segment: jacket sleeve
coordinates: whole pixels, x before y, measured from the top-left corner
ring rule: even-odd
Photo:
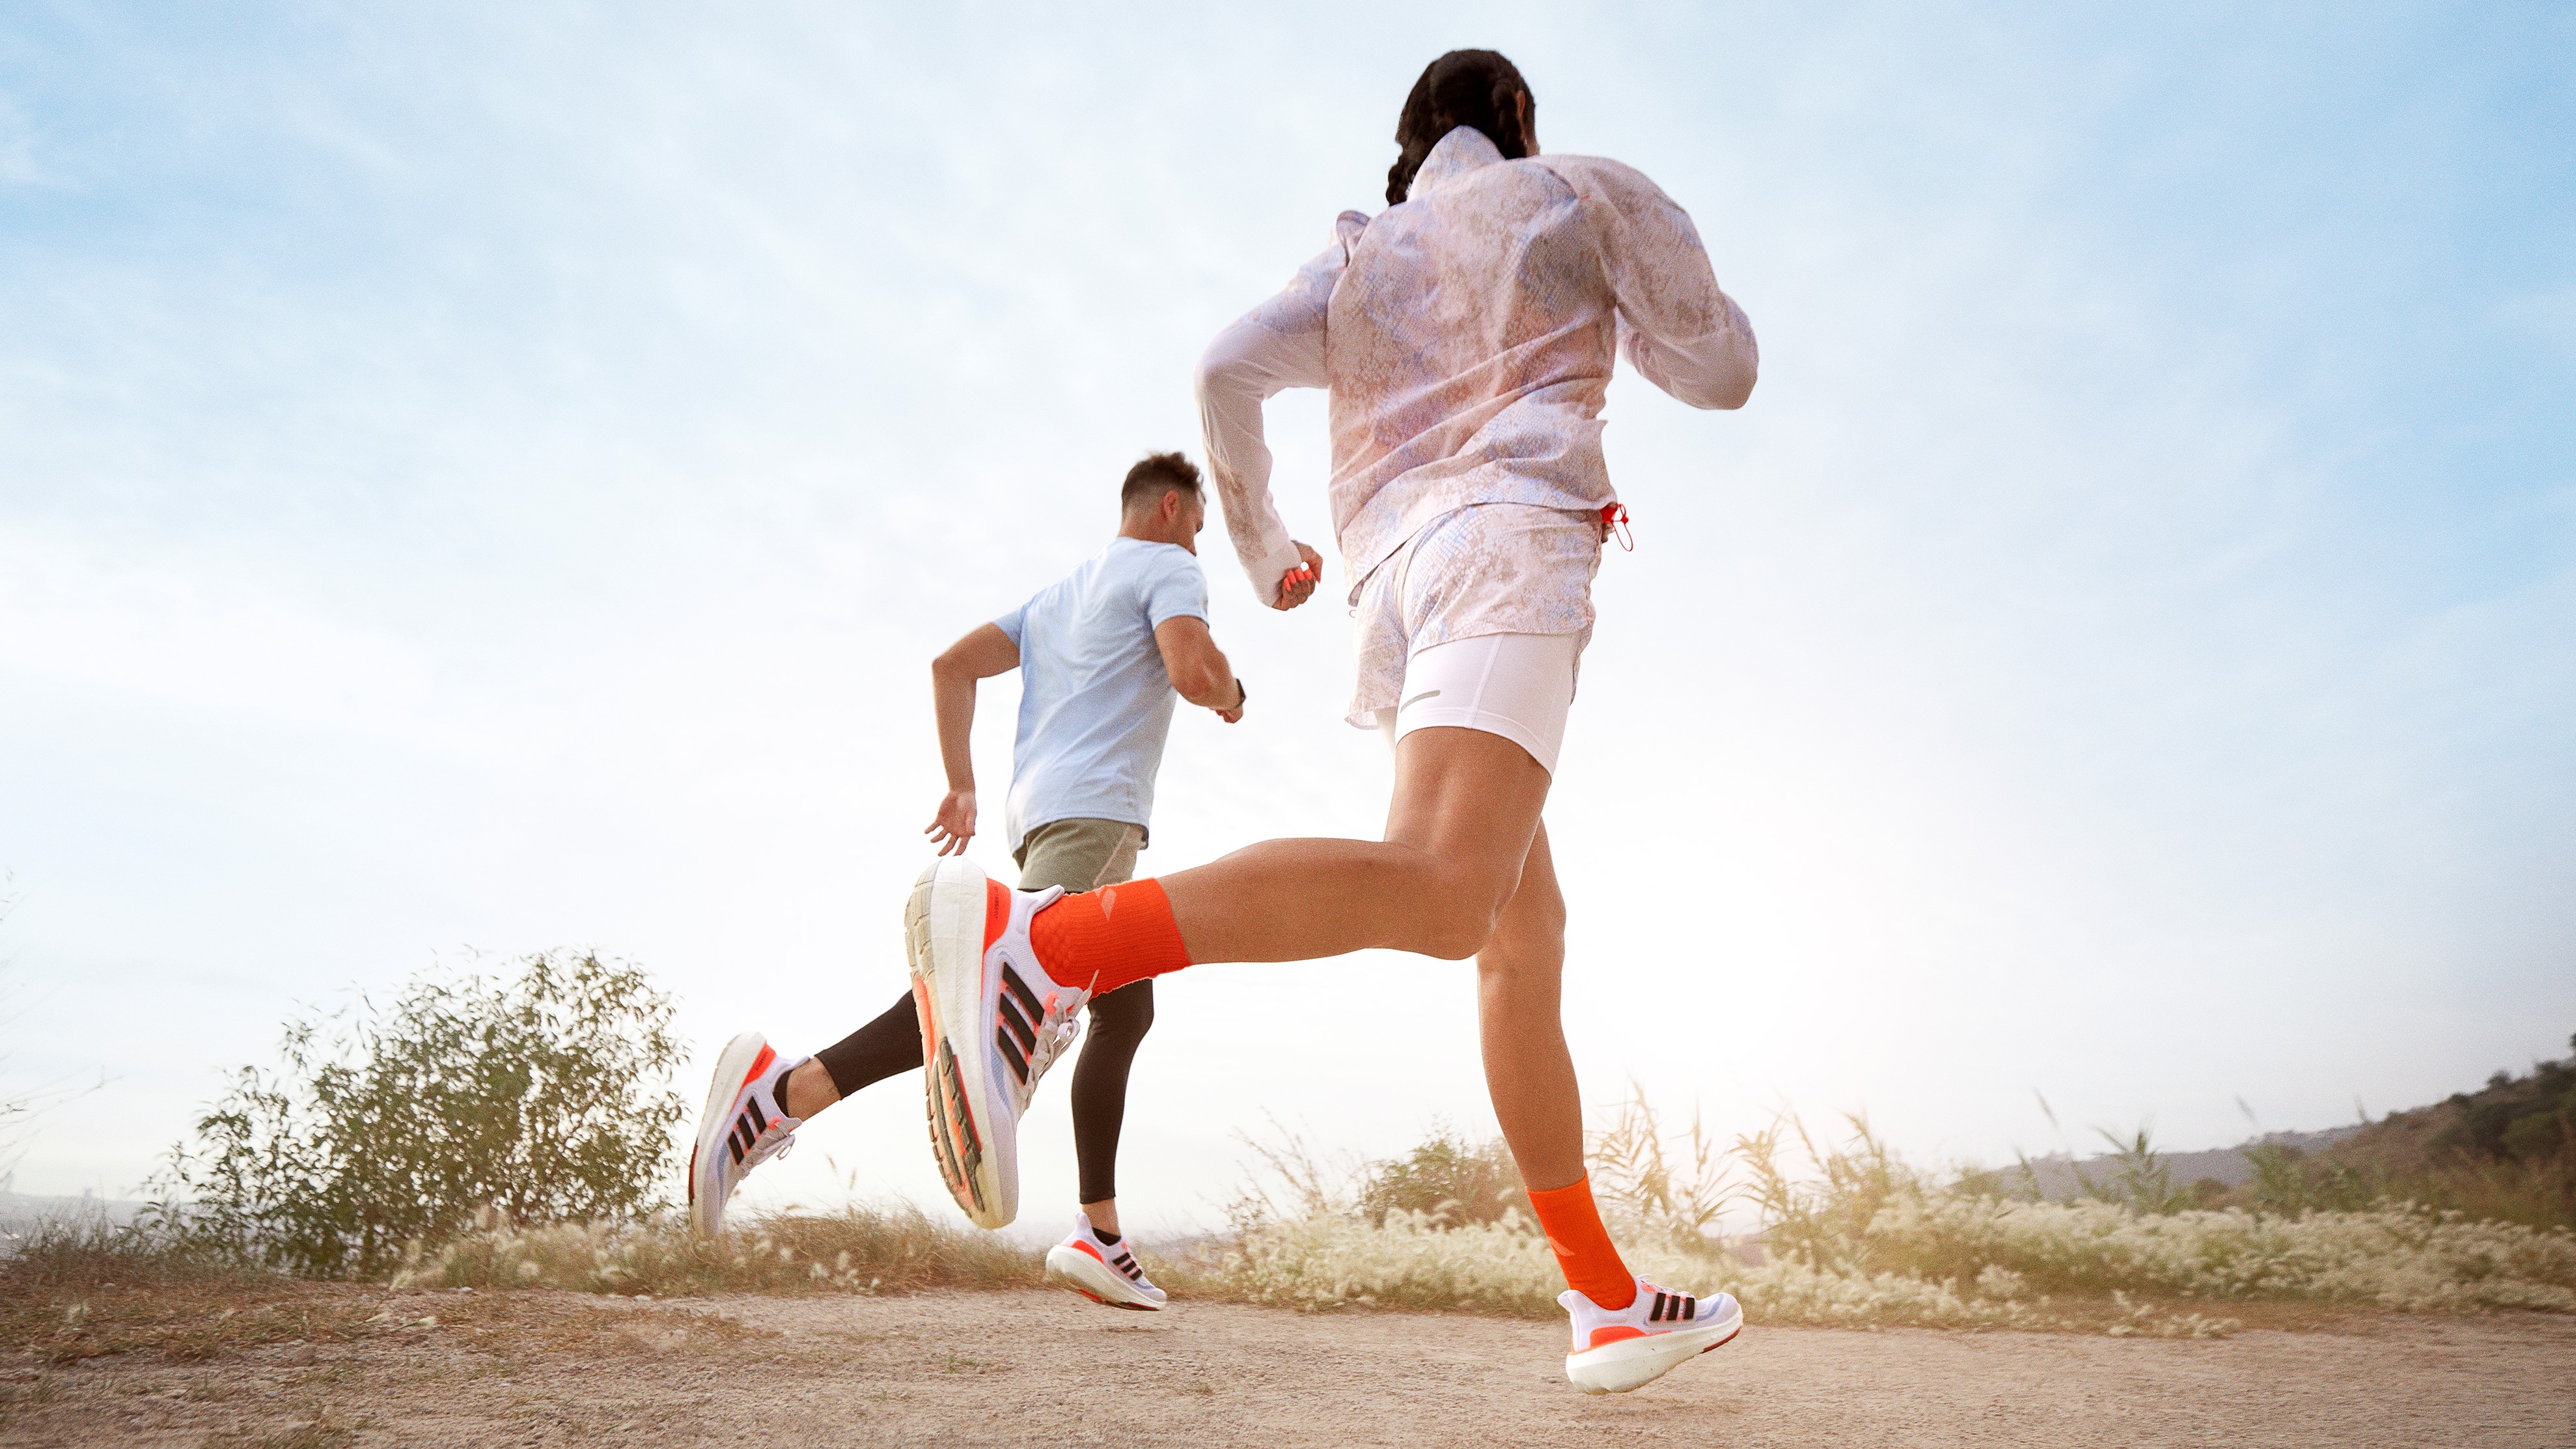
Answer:
[[[1302,562],[1270,494],[1272,458],[1264,437],[1263,403],[1287,387],[1325,387],[1325,324],[1332,288],[1347,263],[1347,240],[1337,239],[1335,245],[1306,264],[1282,292],[1221,332],[1200,360],[1195,376],[1206,454],[1230,539],[1262,605],[1276,602],[1283,573]],[[1339,229],[1349,235],[1348,216]]]
[[[1745,313],[1718,285],[1699,235],[1686,212],[1644,175],[1618,162],[1571,156],[1556,166],[1597,215],[1606,266],[1616,295],[1618,346],[1635,370],[1676,399],[1698,408],[1733,409],[1746,403],[1758,375],[1758,344]]]

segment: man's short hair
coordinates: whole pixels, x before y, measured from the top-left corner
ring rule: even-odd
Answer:
[[[1187,490],[1195,497],[1202,493],[1201,472],[1181,453],[1176,451],[1150,454],[1132,466],[1126,475],[1121,492],[1122,512],[1157,503],[1162,492],[1179,489]]]

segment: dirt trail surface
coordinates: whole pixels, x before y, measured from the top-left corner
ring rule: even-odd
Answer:
[[[1161,1315],[1115,1313],[1053,1291],[872,1297],[731,1298],[643,1303],[555,1294],[370,1294],[363,1336],[222,1350],[192,1363],[140,1351],[53,1365],[32,1353],[0,1364],[0,1445],[248,1446],[757,1443],[974,1446],[1031,1445],[1586,1445],[1678,1437],[1730,1445],[2413,1445],[2576,1445],[2576,1320],[2534,1314],[2468,1319],[2358,1317],[2317,1332],[2246,1331],[2219,1341],[2172,1341],[2057,1335],[1761,1328],[1632,1395],[1587,1398],[1564,1382],[1554,1326],[1460,1316],[1389,1313],[1312,1316],[1235,1305],[1189,1305]]]

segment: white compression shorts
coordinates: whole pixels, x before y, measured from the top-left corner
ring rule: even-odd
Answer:
[[[1551,776],[1556,768],[1576,682],[1576,665],[1585,639],[1579,634],[1504,633],[1480,635],[1433,645],[1412,654],[1406,662],[1400,705],[1376,711],[1379,726],[1391,749],[1403,735],[1419,728],[1449,726],[1481,730],[1518,742]]]

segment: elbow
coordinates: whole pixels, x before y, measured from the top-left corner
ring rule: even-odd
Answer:
[[[1230,401],[1252,400],[1257,403],[1263,394],[1258,367],[1252,361],[1252,344],[1245,332],[1246,324],[1239,322],[1217,335],[1201,355],[1192,372],[1192,388],[1203,413]]]
[[[1701,383],[1685,401],[1696,407],[1707,410],[1734,410],[1742,408],[1748,402],[1758,380],[1758,357],[1748,348]]]
[[[1229,365],[1230,359],[1225,339],[1222,335],[1201,355],[1192,372],[1193,395],[1204,414],[1212,404],[1230,391]]]

